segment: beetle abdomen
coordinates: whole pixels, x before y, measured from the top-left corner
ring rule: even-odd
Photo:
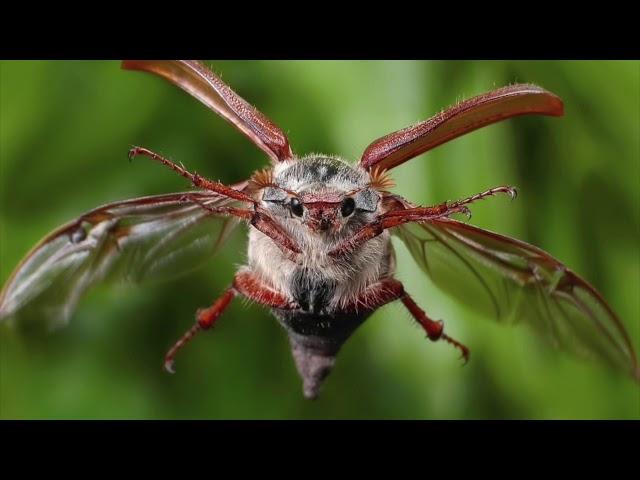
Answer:
[[[297,369],[304,381],[303,390],[306,398],[316,398],[323,382],[333,367],[336,356],[344,342],[348,339],[358,326],[362,324],[374,311],[365,311],[354,314],[318,314],[300,310],[272,309],[272,312],[279,322],[287,331]]]
[[[364,311],[356,313],[340,314],[318,314],[295,310],[272,309],[272,312],[290,335],[305,337],[300,340],[312,347],[331,350],[335,344],[339,348],[358,326],[371,315],[372,311]]]

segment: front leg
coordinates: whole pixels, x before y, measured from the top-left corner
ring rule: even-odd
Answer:
[[[185,194],[185,200],[193,201],[212,213],[229,215],[238,217],[248,221],[253,226],[272,239],[289,259],[297,263],[301,250],[298,246],[267,213],[260,208],[258,202],[244,191],[238,190],[218,182],[211,181],[187,170],[181,165],[176,164],[170,160],[148,149],[141,147],[132,147],[128,155],[130,160],[139,155],[144,155],[168,167],[191,182],[195,187],[205,189],[222,196],[242,202],[253,204],[253,210],[244,208],[224,207],[210,207]]]
[[[300,256],[302,251],[295,241],[276,223],[268,213],[258,209],[256,209],[250,220],[251,225],[264,234],[271,238],[289,260],[295,263],[300,263]]]
[[[340,258],[354,251],[368,241],[378,236],[385,230],[391,228],[410,222],[418,222],[447,216],[457,213],[469,214],[469,209],[463,204],[457,205],[450,205],[445,203],[434,207],[420,207],[395,210],[380,215],[377,219],[363,227],[351,237],[343,241],[329,251],[328,255],[334,258]]]
[[[192,173],[185,169],[182,165],[178,165],[166,158],[146,148],[136,146],[129,149],[128,156],[130,161],[138,155],[143,155],[161,163],[174,171],[183,177],[188,179],[195,187],[205,189],[226,197],[234,199],[242,202],[255,203],[255,200],[249,195],[244,192],[225,185],[218,182],[211,181],[202,177],[196,173]]]
[[[340,243],[329,252],[329,256],[336,258],[342,257],[352,252],[363,244],[379,235],[385,230],[410,222],[425,222],[457,213],[461,213],[470,217],[471,213],[467,205],[479,200],[501,193],[508,194],[513,200],[517,194],[515,188],[507,186],[499,186],[480,193],[459,201],[445,203],[431,207],[412,207],[402,202],[395,202],[392,209],[382,214],[371,223],[363,227],[350,238]]]
[[[288,259],[299,264],[299,258],[302,251],[295,241],[289,237],[279,225],[273,219],[268,213],[258,207],[253,210],[225,206],[219,207],[211,207],[190,194],[186,194],[183,201],[190,201],[195,203],[212,214],[234,216],[247,221],[258,230],[272,239]]]

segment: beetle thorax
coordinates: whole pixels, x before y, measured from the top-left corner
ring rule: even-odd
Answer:
[[[249,267],[267,282],[280,291],[296,296],[296,291],[317,288],[328,298],[323,298],[324,303],[334,308],[347,302],[369,285],[389,274],[392,269],[392,255],[389,237],[387,232],[371,240],[349,255],[339,260],[329,256],[328,252],[343,240],[349,238],[366,225],[375,219],[379,212],[379,198],[377,192],[369,187],[370,177],[364,169],[352,167],[338,158],[313,155],[276,166],[273,173],[273,188],[265,188],[262,194],[262,208],[268,211],[290,237],[303,250],[296,261],[292,261],[273,240],[254,228],[250,230],[249,245]]]

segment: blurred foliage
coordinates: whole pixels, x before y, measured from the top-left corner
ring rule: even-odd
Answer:
[[[172,282],[137,287],[107,286],[96,288],[82,302],[69,327],[49,335],[28,335],[2,324],[0,331],[0,418],[640,418],[640,388],[630,380],[601,366],[582,362],[544,348],[523,328],[504,328],[480,318],[437,291],[412,262],[403,246],[397,242],[399,277],[431,317],[445,319],[448,332],[471,347],[471,362],[462,369],[457,352],[445,343],[430,343],[398,304],[385,307],[368,320],[345,345],[318,401],[304,401],[285,334],[265,310],[239,301],[232,305],[213,332],[198,337],[178,358],[176,376],[165,374],[160,367],[167,348],[192,324],[194,311],[216,299],[245,257],[243,227],[221,252],[200,270]],[[330,152],[355,161],[371,140],[431,115],[458,100],[513,82],[534,82],[561,96],[565,102],[565,118],[518,118],[477,131],[403,165],[395,171],[396,190],[416,202],[430,204],[466,196],[500,184],[515,184],[521,193],[516,203],[497,197],[474,205],[473,224],[532,242],[562,260],[599,289],[626,323],[637,351],[640,347],[640,62],[534,61],[376,62],[226,61],[213,64],[226,82],[285,129],[296,153]],[[143,145],[181,162],[203,175],[229,183],[240,180],[267,163],[266,157],[240,134],[182,91],[148,74],[121,71],[117,62],[0,62],[0,282],[4,282],[21,257],[52,228],[100,204],[116,200],[185,189],[185,182],[167,169],[144,159],[129,164],[125,156],[130,145]]]

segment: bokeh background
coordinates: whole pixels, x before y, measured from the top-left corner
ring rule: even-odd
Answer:
[[[398,241],[399,277],[431,317],[445,319],[448,332],[471,347],[471,361],[464,369],[450,345],[429,342],[400,305],[389,305],[378,312],[346,343],[318,401],[305,401],[284,332],[264,309],[235,302],[211,333],[199,336],[178,358],[176,375],[170,376],[161,369],[164,352],[192,323],[195,310],[212,302],[228,284],[237,265],[245,260],[244,226],[223,250],[197,271],[167,283],[131,287],[107,286],[96,288],[85,297],[68,327],[49,335],[31,335],[0,325],[0,418],[8,418],[616,418],[640,418],[640,387],[624,376],[543,348],[524,328],[503,328],[474,314],[439,292],[413,263]],[[285,129],[296,153],[330,152],[355,161],[373,139],[430,116],[454,102],[513,82],[535,82],[564,98],[566,114],[562,119],[543,117],[518,118],[480,130],[408,162],[395,170],[396,191],[419,203],[431,204],[466,196],[503,183],[519,187],[517,202],[496,198],[473,205],[473,224],[535,243],[572,267],[600,290],[625,322],[637,351],[640,344],[640,62],[388,61],[217,61],[213,67],[232,87]],[[182,91],[148,74],[122,71],[113,61],[0,62],[0,282],[4,283],[22,256],[51,229],[98,205],[115,200],[187,189],[182,178],[150,161],[126,162],[130,145],[145,145],[211,178],[235,183],[266,164],[266,157],[243,136]]]

